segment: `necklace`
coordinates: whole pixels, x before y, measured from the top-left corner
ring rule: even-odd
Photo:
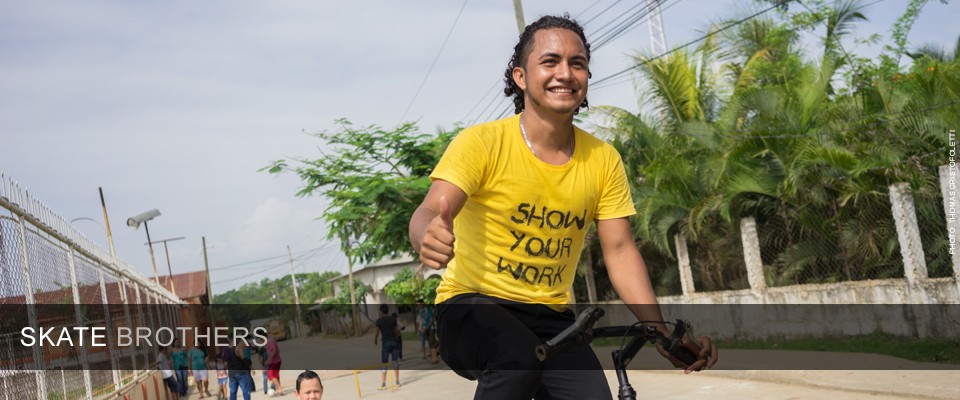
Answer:
[[[531,152],[535,157],[538,157],[529,139],[524,127],[523,120],[523,114],[521,114],[520,121],[520,127],[521,133],[526,145]],[[569,145],[570,150],[570,155],[567,161],[572,160],[572,156],[574,151],[574,136],[573,131],[570,136]]]

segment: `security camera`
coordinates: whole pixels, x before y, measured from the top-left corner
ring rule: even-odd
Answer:
[[[156,217],[161,215],[158,209],[153,209],[134,216],[127,219],[127,225],[135,230],[138,229],[139,225],[144,222],[151,220]]]

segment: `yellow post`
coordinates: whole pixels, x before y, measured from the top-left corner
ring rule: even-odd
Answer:
[[[390,391],[391,393],[395,391],[394,380],[393,374],[391,372],[388,364],[387,370],[387,374],[388,380],[390,384]]]
[[[362,398],[361,397],[361,390],[358,375],[358,371],[356,370],[354,370],[355,381],[358,395],[358,399]]]

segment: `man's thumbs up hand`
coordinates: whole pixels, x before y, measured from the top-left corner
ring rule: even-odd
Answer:
[[[433,218],[427,227],[423,237],[420,252],[420,258],[425,266],[435,269],[439,269],[445,267],[448,262],[453,258],[454,254],[453,250],[455,238],[453,228],[453,219],[450,208],[449,202],[445,196],[441,196],[439,202],[439,214]]]

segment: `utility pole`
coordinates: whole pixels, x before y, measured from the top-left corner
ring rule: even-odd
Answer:
[[[297,335],[303,335],[302,327],[301,322],[302,316],[300,303],[293,264],[292,252],[289,245],[287,245],[288,254],[291,273],[291,280],[293,288],[294,299],[296,307],[296,319],[295,323],[297,328]]]
[[[207,253],[207,248],[205,238],[205,236],[202,237],[203,254],[206,276],[207,291],[209,303],[208,306],[208,316],[211,326],[215,326],[215,323],[213,309],[213,295],[212,291],[211,278],[209,268]]]
[[[522,7],[521,0],[513,0],[513,1],[519,34],[523,35],[522,34],[524,30],[526,25],[524,21],[524,17]]]
[[[108,242],[113,264],[117,264],[117,257],[108,216],[103,192],[102,187],[98,187],[99,192],[101,201],[102,209],[104,217],[105,226],[108,238]]]
[[[172,293],[176,296],[176,292],[175,287],[172,276],[172,270],[167,243],[167,242],[185,239],[185,237],[180,237],[149,242],[149,234],[148,237],[148,243],[145,244],[150,246],[152,253],[152,243],[163,243],[165,251],[166,258],[168,266],[168,278],[170,285],[170,289]]]

